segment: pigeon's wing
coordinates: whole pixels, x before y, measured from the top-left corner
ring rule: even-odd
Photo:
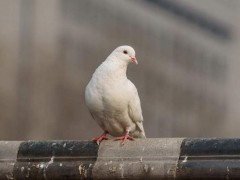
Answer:
[[[145,135],[145,134],[143,126],[143,118],[142,114],[141,105],[137,90],[135,86],[131,82],[131,88],[133,93],[128,105],[128,112],[129,116],[131,119],[137,126],[139,130],[143,135],[144,137]]]

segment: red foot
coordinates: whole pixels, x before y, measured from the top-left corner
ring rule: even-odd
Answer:
[[[114,139],[117,140],[122,140],[122,145],[124,145],[127,139],[132,140],[134,140],[134,138],[130,136],[128,130],[124,136],[121,136]]]
[[[91,140],[95,142],[99,145],[102,140],[108,140],[107,134],[109,133],[104,132],[102,135]]]

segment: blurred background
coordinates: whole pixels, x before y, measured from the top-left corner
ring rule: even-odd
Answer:
[[[240,1],[236,0],[121,0],[7,0],[0,0],[0,140],[50,139],[89,139],[98,135],[103,132],[91,117],[85,105],[84,98],[84,90],[94,71],[101,62],[119,45],[130,45],[134,47],[139,64],[138,66],[131,64],[128,69],[128,78],[135,84],[138,89],[142,105],[144,120],[144,125],[147,137],[240,137],[240,37]]]

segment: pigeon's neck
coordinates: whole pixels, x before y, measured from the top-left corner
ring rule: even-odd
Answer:
[[[115,79],[116,78],[123,78],[123,79],[127,78],[126,73],[128,65],[128,62],[120,61],[116,59],[113,57],[112,57],[110,58],[104,62],[104,64],[106,67],[106,74],[107,72],[108,76],[110,76]]]

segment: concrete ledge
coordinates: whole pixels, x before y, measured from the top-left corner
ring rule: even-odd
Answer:
[[[11,142],[5,141],[0,141],[0,179],[11,179],[13,176],[13,171],[15,163],[16,163],[18,150],[21,143],[20,141],[9,141]]]
[[[106,179],[110,177],[114,179],[119,179],[126,178],[131,179],[135,178],[137,179],[162,178],[166,178],[170,179],[176,177],[176,172],[180,151],[180,147],[183,140],[182,138],[177,138],[175,139],[139,139],[135,141],[128,142],[123,146],[118,142],[108,141],[104,141],[101,145],[98,153],[98,157],[93,169],[93,177],[95,178]]]
[[[123,147],[120,141],[103,141],[100,146],[90,141],[26,141],[22,142],[12,141],[0,141],[0,179],[184,179],[240,179],[240,139],[202,139],[168,138],[157,138],[155,139],[138,139],[134,141],[128,141]]]

